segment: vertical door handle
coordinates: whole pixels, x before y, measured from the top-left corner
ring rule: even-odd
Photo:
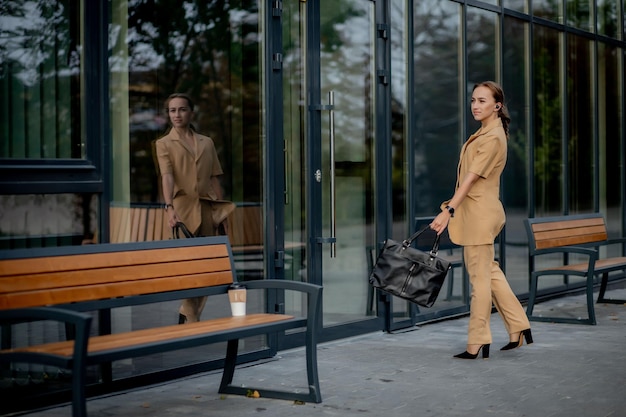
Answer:
[[[331,235],[330,257],[335,259],[336,255],[336,223],[335,176],[335,139],[334,116],[334,91],[330,90],[328,94],[329,108],[329,130],[330,164],[330,231]]]
[[[330,258],[336,258],[336,207],[335,198],[336,194],[335,189],[335,139],[334,116],[334,91],[329,91],[328,98],[328,105],[315,106],[318,110],[329,110],[329,126],[330,180],[330,237],[320,237],[316,238],[317,243],[322,244],[330,243]],[[317,169],[314,175],[315,181],[321,182],[322,176],[321,170]]]

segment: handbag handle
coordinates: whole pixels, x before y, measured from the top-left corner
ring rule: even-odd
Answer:
[[[179,239],[180,238],[179,233],[179,231],[182,231],[183,235],[187,238],[192,238],[193,236],[189,230],[187,228],[184,223],[178,221],[172,229],[173,235],[175,239]]]
[[[418,231],[408,238],[403,241],[403,248],[409,247],[414,240],[431,227],[427,224],[424,228]],[[438,254],[440,239],[441,235],[437,234],[437,235],[432,248],[429,254],[434,257]]]

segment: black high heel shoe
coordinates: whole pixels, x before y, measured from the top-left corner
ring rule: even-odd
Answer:
[[[533,340],[532,336],[531,329],[527,329],[522,331],[521,330],[520,335],[518,341],[512,342],[509,343],[501,348],[502,351],[509,350],[521,347],[523,344],[524,337],[526,339],[526,343],[528,344],[532,344]]]
[[[483,344],[485,345],[481,345],[476,354],[472,354],[467,351],[464,351],[464,352],[460,354],[454,355],[455,358],[464,359],[476,359],[481,351],[482,349],[482,355],[483,359],[489,359],[490,344]]]

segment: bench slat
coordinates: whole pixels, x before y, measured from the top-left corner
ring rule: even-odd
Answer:
[[[131,241],[130,239],[131,217],[131,211],[130,207],[121,208],[118,230],[118,237],[117,242],[127,242]]]
[[[195,275],[183,275],[167,278],[153,278],[148,280],[101,284],[78,287],[72,287],[47,290],[28,291],[4,294],[0,299],[0,310],[7,309],[52,305],[128,296],[157,293],[187,289],[200,288],[210,286],[227,285],[233,282],[232,271],[225,271]]]
[[[580,235],[564,236],[541,236],[537,235],[535,242],[536,249],[543,249],[567,246],[571,246],[584,244],[588,244],[605,241],[607,238],[607,234],[605,233],[597,233]]]
[[[534,237],[535,245],[536,249],[554,248],[554,247],[586,244],[605,241],[608,237],[605,226],[604,219],[600,217],[591,218],[533,223],[531,227]]]
[[[165,240],[169,239],[171,236],[171,230],[168,225],[164,210],[160,208],[153,208],[148,211],[148,215],[146,237],[146,241]]]
[[[8,277],[2,278],[2,285],[0,293],[14,293],[39,290],[50,290],[58,288],[80,287],[98,284],[114,284],[120,282],[126,282],[141,281],[155,278],[185,276],[202,274],[212,272],[226,272],[230,270],[230,261],[227,257],[207,260],[195,260],[172,263],[168,262],[143,265],[139,265],[83,270],[65,271],[45,274],[23,275],[16,277]]]
[[[110,239],[115,242],[119,241],[119,237],[120,233],[119,232],[122,215],[121,208],[119,207],[111,207],[110,210]]]
[[[88,352],[92,353],[142,345],[211,333],[280,322],[291,320],[294,316],[279,314],[251,314],[240,317],[229,317],[214,319],[181,325],[174,325],[114,334],[89,337]],[[72,357],[74,345],[73,341],[64,341],[7,350],[1,352],[28,352],[52,354],[67,357]]]
[[[594,272],[598,274],[626,268],[626,257],[616,257],[618,258],[600,259],[595,262]],[[552,267],[544,268],[536,271],[542,271],[558,269],[559,270],[570,271],[587,272],[588,268],[588,264],[587,262],[581,263],[565,265],[559,265]]]
[[[33,259],[15,259],[3,260],[0,270],[0,277],[50,273],[64,271],[97,269],[110,266],[141,265],[147,265],[156,262],[165,263],[179,261],[199,259],[222,258],[229,259],[228,249],[224,244],[206,246],[193,246],[185,248],[184,254],[179,248],[170,248],[88,254],[45,257]],[[4,286],[0,280],[0,293]]]
[[[562,228],[556,228],[540,230],[534,230],[535,238],[536,240],[573,236],[585,236],[589,235],[605,233],[606,229],[604,225],[594,225],[594,226]]]
[[[597,217],[592,217],[581,219],[568,219],[564,218],[563,220],[534,222],[532,225],[534,231],[540,231],[558,229],[562,229],[595,226],[600,225],[604,226],[605,224],[603,217],[599,216]],[[539,219],[537,219],[530,219],[535,221]]]
[[[135,213],[134,217],[137,219],[135,223],[134,221],[133,228],[137,227],[136,228],[136,233],[132,236],[136,236],[137,241],[146,241],[146,229],[147,217],[148,211],[144,210],[139,211],[139,210],[135,208]]]

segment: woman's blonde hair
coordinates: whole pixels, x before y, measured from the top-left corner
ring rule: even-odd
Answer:
[[[194,104],[190,96],[184,93],[173,93],[166,99],[165,104],[165,111],[168,112],[169,104],[172,99],[177,98],[181,98],[186,100],[187,101],[191,111],[195,110],[194,109]]]

